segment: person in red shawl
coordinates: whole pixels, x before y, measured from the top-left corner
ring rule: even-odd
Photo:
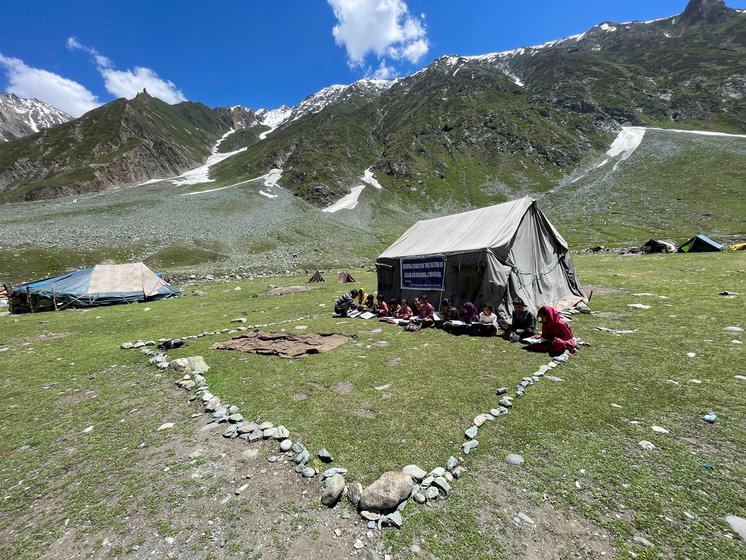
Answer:
[[[577,343],[572,333],[571,327],[560,314],[557,310],[550,306],[546,306],[539,309],[536,316],[542,321],[542,327],[541,334],[525,340],[528,341],[535,340],[538,342],[531,342],[527,348],[528,351],[544,352],[548,352],[550,356],[557,356],[563,354],[566,350],[573,354],[576,352]]]

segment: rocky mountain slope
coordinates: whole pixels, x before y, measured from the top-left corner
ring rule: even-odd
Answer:
[[[365,169],[371,167],[384,185],[415,204],[472,207],[524,194],[546,191],[580,163],[587,154],[601,151],[624,124],[746,132],[746,13],[726,7],[721,0],[692,0],[682,15],[649,22],[603,23],[580,35],[539,46],[474,57],[443,56],[424,69],[385,88],[369,89],[350,86],[340,95],[323,104],[321,110],[285,121],[253,149],[222,163],[213,170],[213,176],[226,185],[279,168],[284,170],[282,184],[308,201],[323,207],[345,194]]]
[[[210,169],[211,188],[232,185],[281,168],[283,188],[318,207],[326,207],[346,195],[367,169],[406,205],[455,210],[493,203],[524,194],[546,192],[579,167],[590,154],[602,154],[622,126],[633,125],[705,129],[738,133],[746,130],[746,12],[728,8],[721,0],[692,0],[681,15],[649,22],[603,23],[582,34],[534,47],[473,57],[445,56],[412,75],[393,82],[362,80],[349,86],[330,86],[291,108],[255,112],[238,107],[213,111],[197,104],[170,106],[151,100],[145,113],[159,116],[146,124],[138,111],[125,112],[123,108],[146,100],[119,101],[98,109],[100,117],[122,132],[114,142],[94,118],[55,134],[45,134],[0,146],[0,170],[7,163],[10,171],[0,172],[0,191],[5,200],[28,199],[121,186],[171,174],[205,160],[209,143],[230,127],[243,128],[220,145],[222,153],[252,147],[219,163]],[[67,157],[70,143],[83,149]]]
[[[18,97],[14,94],[0,93],[0,142],[5,142],[17,139],[50,127],[70,121],[72,117],[64,112],[36,99],[26,99]]]
[[[141,91],[133,100],[120,99],[89,112],[78,119],[0,146],[0,201],[29,200],[98,191],[140,183],[151,179],[174,176],[201,163],[207,157],[216,141],[226,131],[255,124],[256,118],[252,111],[238,107],[211,109],[201,104],[188,102],[170,105]]]

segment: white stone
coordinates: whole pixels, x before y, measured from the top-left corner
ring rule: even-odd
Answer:
[[[659,426],[653,425],[651,428],[654,432],[662,434],[666,434],[670,433],[669,430]]]
[[[730,525],[731,529],[738,534],[743,541],[746,542],[746,519],[733,515],[727,515],[725,518],[726,522]]]
[[[161,425],[158,429],[158,431],[160,431],[173,428],[175,424],[170,422],[169,423],[165,423]]]
[[[645,440],[641,440],[638,444],[640,447],[646,450],[652,451],[657,449],[657,448],[652,442]]]

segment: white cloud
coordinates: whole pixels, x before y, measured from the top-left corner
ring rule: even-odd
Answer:
[[[327,0],[339,23],[335,25],[332,32],[337,44],[345,47],[349,65],[359,67],[364,66],[365,57],[373,52],[379,59],[388,58],[416,63],[428,52],[429,44],[424,23],[424,13],[418,17],[410,15],[407,6],[403,0]],[[384,60],[379,69],[387,67]]]
[[[153,70],[143,67],[135,67],[134,71],[130,70],[120,71],[110,68],[98,69],[104,78],[106,90],[118,97],[132,98],[139,92],[146,88],[149,94],[171,104],[182,102],[187,100],[183,93],[170,81],[161,79]]]
[[[371,77],[377,79],[389,80],[395,78],[399,75],[394,68],[386,64],[385,60],[381,60],[379,67],[375,71],[371,72],[370,68],[366,74]]]
[[[48,71],[27,66],[22,60],[5,56],[0,53],[0,63],[5,69],[9,82],[6,91],[24,98],[35,98],[66,112],[76,118],[100,105],[96,96],[82,85],[74,81]]]
[[[171,104],[182,102],[187,100],[182,91],[178,89],[173,82],[160,78],[155,71],[146,67],[136,67],[131,70],[117,70],[111,60],[94,49],[82,44],[74,37],[69,37],[67,41],[68,49],[84,51],[92,56],[99,72],[104,80],[105,87],[108,92],[117,97],[134,98],[142,89],[147,89],[149,94]]]

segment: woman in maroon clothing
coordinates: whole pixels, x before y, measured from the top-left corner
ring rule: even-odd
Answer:
[[[541,340],[541,342],[529,344],[526,350],[540,352],[547,352],[552,356],[556,356],[568,351],[572,354],[576,352],[577,343],[572,333],[571,327],[560,314],[557,310],[549,306],[546,306],[539,309],[537,313],[538,318],[542,321],[542,330],[540,335],[531,338]]]

